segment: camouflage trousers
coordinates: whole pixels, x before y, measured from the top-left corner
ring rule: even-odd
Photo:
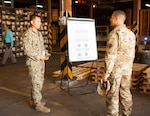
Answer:
[[[108,92],[106,96],[106,102],[107,112],[107,116],[120,116],[119,114],[120,112],[121,116],[130,116],[130,115],[132,111],[132,95],[130,91],[131,81],[131,75],[121,75],[121,73],[114,73],[116,74],[112,74],[108,79],[110,82],[111,89]],[[119,112],[119,110],[120,109],[123,111]],[[121,107],[118,106],[121,105]]]
[[[31,99],[35,102],[33,103],[37,103],[41,101],[42,97],[41,91],[43,87],[44,80],[45,66],[45,62],[43,61],[31,61],[28,63],[29,75],[31,78],[32,87],[31,94]]]

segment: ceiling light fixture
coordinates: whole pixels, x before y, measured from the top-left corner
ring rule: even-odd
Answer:
[[[36,5],[37,8],[43,8],[43,5]]]
[[[150,7],[150,4],[145,4],[145,6]]]
[[[94,9],[95,8],[98,6],[95,4],[92,5]]]
[[[7,1],[5,0],[4,3],[9,4],[11,4],[11,1]]]
[[[78,4],[78,0],[76,0],[75,3]]]

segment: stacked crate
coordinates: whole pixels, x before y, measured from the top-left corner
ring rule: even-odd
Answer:
[[[72,73],[74,78],[76,78],[76,80],[81,80],[89,77],[90,73],[92,70],[90,67],[85,67],[87,68],[83,67],[73,66],[72,69]],[[62,77],[62,74],[60,70],[56,71],[53,72],[53,77]]]
[[[143,79],[143,82],[141,86],[140,87],[140,92],[142,93],[146,93],[150,94],[150,67],[148,68],[144,71],[143,72],[143,77],[142,75]]]
[[[76,66],[72,66],[72,73],[74,78],[76,78],[76,80],[81,80],[89,77],[93,71],[94,71],[92,67],[94,63],[95,62],[88,62],[86,63],[80,64]],[[56,71],[53,72],[53,77],[61,77],[62,75],[60,70]]]
[[[140,85],[143,81],[142,75],[143,73],[142,72],[149,66],[146,64],[134,63],[133,65],[132,72],[131,85],[132,89],[140,88],[139,87]],[[95,70],[91,72],[93,82],[96,83],[101,80],[99,79],[104,75],[105,71],[104,62],[100,61],[98,61],[97,70],[96,69],[96,62],[94,63],[93,68],[94,70],[95,68]]]
[[[142,75],[144,70],[149,66],[146,64],[135,63],[133,64],[132,73],[131,86],[132,89],[138,89],[142,83],[143,81]]]
[[[77,78],[76,79],[76,80],[80,80],[90,77],[92,77],[92,82],[97,83],[100,79],[104,73],[104,62],[102,60],[104,59],[101,59],[97,61],[83,63],[76,66],[73,66],[72,69],[73,77]],[[61,72],[59,69],[58,71],[54,71],[53,74],[54,77],[61,77]]]
[[[142,75],[143,73],[142,72],[149,66],[146,64],[134,63],[133,65],[132,72],[131,85],[132,89],[140,88],[139,87],[140,85],[143,81]],[[97,67],[98,65],[97,70],[91,72],[93,73],[90,75],[92,75],[92,79],[94,83],[96,83],[101,80],[99,79],[104,75],[105,71],[104,62],[99,61]],[[94,69],[96,69],[96,61],[95,64],[93,66]]]
[[[94,83],[98,83],[100,80],[102,76],[103,78],[105,71],[105,64],[103,59],[101,59],[97,61],[83,63],[76,66],[73,66],[72,69],[73,76],[76,77],[76,80],[80,80],[90,77],[92,78],[92,82]],[[143,73],[144,70],[148,68],[148,65],[146,64],[134,63],[133,66],[132,70],[131,87],[133,89],[137,89],[142,85],[144,78],[142,77]],[[53,72],[53,76],[57,77],[61,76],[61,74],[60,70]]]
[[[89,73],[88,77],[92,77],[92,81],[93,83],[97,83],[103,75],[104,73],[104,64],[103,59],[101,59],[96,61],[90,62],[89,62],[78,65],[78,67],[86,68],[90,68],[91,69]]]

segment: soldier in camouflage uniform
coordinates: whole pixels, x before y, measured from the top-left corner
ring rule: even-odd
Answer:
[[[126,28],[126,27],[124,24],[126,17],[125,13],[123,11],[117,10],[118,11],[114,11],[111,17],[110,21],[112,26],[114,27],[112,31],[109,33],[107,43],[105,60],[106,66],[106,72],[103,78],[102,77],[102,81],[109,81],[110,83],[110,89],[107,94],[106,97],[107,116],[119,116],[119,105],[120,103],[122,107],[121,116],[130,116],[132,109],[132,95],[130,91],[131,80],[132,68],[134,58],[135,54],[135,45],[136,39],[134,34],[133,33],[133,32]]]
[[[35,15],[31,16],[31,27],[25,32],[23,40],[24,50],[26,54],[27,58],[26,64],[27,64],[29,70],[29,74],[31,78],[32,86],[32,90],[31,94],[32,100],[31,102],[33,106],[34,106],[37,111],[40,111],[44,113],[49,113],[50,111],[50,109],[45,106],[44,107],[45,103],[46,102],[42,102],[42,96],[41,91],[43,87],[44,80],[45,64],[45,60],[48,60],[50,55],[45,48],[44,43],[44,41],[41,32],[38,31],[41,25],[41,18],[39,16]]]

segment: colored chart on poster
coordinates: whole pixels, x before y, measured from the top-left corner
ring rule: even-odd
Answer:
[[[95,25],[95,21],[94,19],[86,18],[72,18],[72,17],[67,19],[67,27],[68,39],[69,61],[71,62],[86,61],[97,60],[98,56],[97,55],[97,45],[96,38]]]

